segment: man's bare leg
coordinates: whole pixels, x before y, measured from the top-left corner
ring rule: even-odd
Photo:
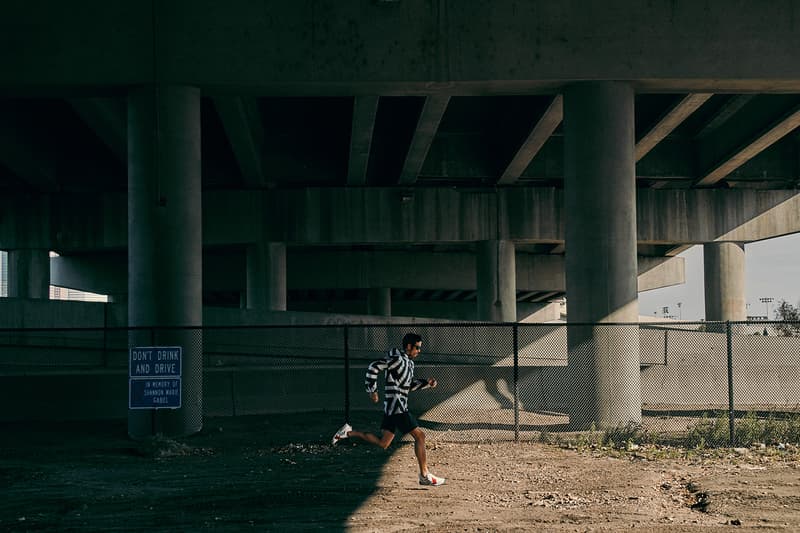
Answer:
[[[349,431],[346,435],[350,438],[358,438],[372,444],[385,449],[390,445],[394,438],[394,433],[384,429],[380,438],[373,434],[354,430]]]
[[[414,447],[420,470],[420,475],[424,476],[428,474],[428,471],[425,442],[425,433],[418,427],[410,432],[415,441]]]

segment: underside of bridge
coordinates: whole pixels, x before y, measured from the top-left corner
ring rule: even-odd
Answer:
[[[126,192],[128,185],[128,91],[135,86],[193,85],[200,88],[201,184],[205,202],[219,192],[273,195],[282,191],[341,189],[346,208],[323,196],[319,210],[362,209],[359,189],[391,189],[396,192],[380,210],[391,218],[412,202],[421,189],[455,191],[466,196],[524,189],[564,190],[564,87],[579,81],[622,80],[634,87],[635,185],[638,190],[693,191],[703,188],[743,191],[796,190],[800,173],[800,88],[792,54],[797,41],[791,2],[728,10],[724,2],[709,2],[708,9],[665,2],[620,2],[601,8],[554,6],[544,2],[363,1],[334,4],[301,1],[290,6],[246,1],[223,8],[211,2],[89,4],[80,12],[50,2],[6,4],[2,25],[7,44],[0,53],[0,188],[6,197],[48,197],[49,207],[48,247],[64,256],[92,261],[117,255],[124,262],[126,241],[75,234],[95,230],[91,221],[75,222],[68,233],[56,227],[69,212]],[[292,256],[324,265],[326,254],[352,250],[369,254],[475,254],[475,238],[426,241],[403,237],[281,238],[290,229],[278,228],[279,241],[286,243],[289,260],[287,307],[301,309],[330,309],[330,301],[368,301],[368,286],[390,287],[392,301],[476,301],[475,283],[441,288],[407,282],[391,286],[381,280],[320,286],[293,275]],[[246,238],[227,237],[204,247],[210,255],[238,256],[239,284],[205,278],[203,300],[208,305],[240,306],[244,300]],[[670,258],[691,244],[721,239],[722,234],[693,239],[692,230],[683,236],[638,236],[637,253],[642,258]],[[497,227],[494,238],[513,238],[518,256],[564,256],[564,231],[543,235],[511,235]],[[546,302],[565,295],[562,283],[517,285],[518,303]],[[680,213],[663,210],[649,224],[681,224]],[[73,278],[60,281],[100,293],[106,284]],[[4,249],[25,248],[28,244],[5,231]],[[673,276],[653,286],[682,282]]]
[[[51,274],[52,283],[128,299],[129,324],[190,324],[202,321],[202,305],[274,310],[307,310],[411,315],[420,301],[441,317],[510,321],[521,318],[521,310],[569,296],[571,313],[580,322],[637,320],[636,291],[683,282],[683,268],[676,255],[695,243],[711,247],[716,264],[706,270],[733,280],[723,284],[735,297],[707,297],[708,319],[735,319],[742,314],[743,243],[799,231],[800,126],[800,18],[793,0],[734,5],[722,0],[691,2],[621,0],[607,3],[465,0],[267,1],[84,2],[80,6],[47,0],[5,2],[0,19],[0,248],[15,253],[11,296],[40,297],[40,284],[19,272],[43,270],[41,252],[57,251]],[[621,389],[628,390],[639,370],[633,368]],[[627,411],[610,414],[612,422],[627,421]]]

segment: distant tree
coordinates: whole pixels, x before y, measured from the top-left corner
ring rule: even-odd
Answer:
[[[775,318],[784,322],[774,324],[774,328],[781,336],[800,336],[800,309],[785,300],[781,300],[775,311]]]

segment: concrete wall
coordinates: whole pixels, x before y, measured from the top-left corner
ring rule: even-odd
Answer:
[[[207,329],[204,334],[204,414],[229,415],[316,410],[342,411],[344,407],[344,349],[341,336],[329,328],[275,328],[265,329]],[[26,342],[33,339],[39,347],[24,345],[0,332],[0,337],[15,343],[13,354],[6,348],[0,368],[0,420],[123,418],[127,412],[127,333],[109,342],[120,344],[101,367],[96,343],[102,339],[86,337],[86,332],[72,331],[75,338],[24,336]],[[513,406],[513,366],[508,330],[500,327],[447,329],[420,326],[427,348],[417,365],[417,376],[438,378],[439,388],[414,394],[412,405],[416,412],[456,422],[469,411],[507,410]],[[726,335],[717,333],[648,327],[640,329],[642,398],[645,409],[709,409],[727,407]],[[795,408],[800,402],[800,339],[740,334],[733,336],[736,405],[740,408]],[[557,325],[519,328],[519,403],[521,410],[544,413],[565,412],[572,387],[566,367],[566,327]],[[348,341],[350,360],[349,387],[352,409],[376,409],[363,392],[364,370],[369,361],[381,356],[385,348],[396,344],[407,327],[399,326],[354,328]],[[48,339],[77,348],[66,351],[40,345]],[[334,328],[343,317],[318,316]],[[663,335],[667,335],[666,366]],[[95,343],[81,350],[81,342]],[[292,357],[304,356],[305,365]]]

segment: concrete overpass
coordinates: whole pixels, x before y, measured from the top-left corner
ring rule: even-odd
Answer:
[[[518,304],[534,304],[567,294],[572,322],[636,322],[638,289],[681,282],[680,266],[663,266],[671,274],[659,280],[653,270],[693,243],[706,246],[706,319],[744,319],[744,243],[800,231],[798,212],[800,77],[796,5],[790,0],[754,6],[715,0],[689,4],[624,0],[596,5],[534,1],[425,0],[272,3],[253,2],[85,2],[79,8],[43,0],[6,2],[0,28],[4,45],[0,50],[0,249],[9,250],[11,296],[43,298],[50,278],[49,249],[64,257],[54,267],[55,281],[94,291],[107,286],[127,301],[130,326],[200,324],[203,302],[264,311],[326,308],[317,290],[356,290],[368,310],[383,316],[403,300],[469,301],[476,319],[498,321],[518,320]],[[612,424],[637,418],[638,346],[616,339],[609,345],[628,362],[612,374],[593,358],[576,362],[577,380],[617,383],[631,410],[608,412],[599,407],[587,417]],[[595,342],[591,333],[572,328],[571,346]],[[441,314],[462,314],[443,304]],[[200,395],[190,388],[190,406]],[[199,376],[196,363],[185,370]]]

